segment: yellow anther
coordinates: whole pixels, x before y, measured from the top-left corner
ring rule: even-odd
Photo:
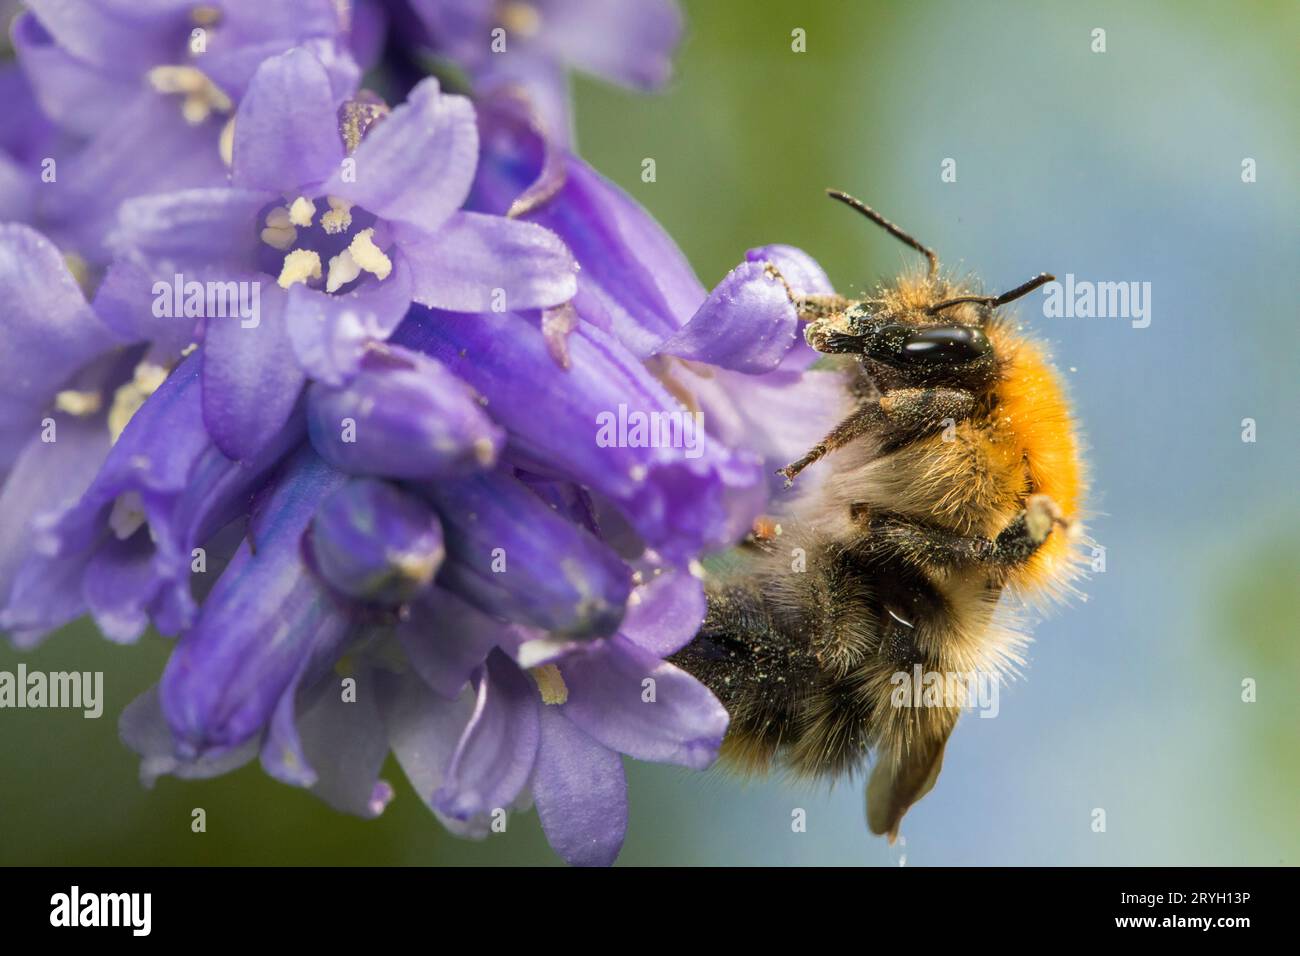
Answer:
[[[307,283],[310,279],[319,279],[322,274],[321,262],[318,253],[312,250],[295,249],[286,255],[282,270],[277,280],[278,284],[281,288],[287,289],[297,282]]]
[[[148,362],[142,362],[134,368],[133,379],[116,389],[107,419],[111,442],[116,442],[136,412],[167,378],[169,371],[166,367]]]
[[[230,97],[199,69],[188,65],[161,65],[150,69],[147,79],[155,90],[164,94],[179,94],[183,96],[182,113],[187,122],[196,125],[206,120],[212,112],[229,113],[234,108]]]
[[[83,257],[74,252],[64,252],[63,257],[64,263],[69,273],[89,299],[94,297],[95,285],[89,265]]]
[[[534,36],[539,32],[541,25],[541,14],[533,4],[513,0],[502,5],[500,15],[500,22],[509,32],[525,38]]]
[[[431,554],[403,553],[389,556],[390,560],[403,577],[412,582],[421,585],[431,582],[443,558],[443,554],[440,550]]]
[[[561,673],[555,664],[546,664],[530,669],[531,675],[537,684],[544,704],[561,705],[567,702],[569,694],[566,684]]]
[[[218,145],[220,155],[224,164],[228,167],[233,166],[233,147],[236,117],[232,115],[224,126],[219,136]]]
[[[196,26],[207,27],[213,26],[220,22],[222,16],[220,8],[207,4],[201,4],[194,7],[191,11],[191,20]]]
[[[474,440],[473,447],[474,458],[485,467],[493,464],[496,456],[496,449],[491,440],[485,437]]]
[[[64,390],[56,394],[55,401],[55,408],[59,411],[79,417],[85,417],[97,413],[102,406],[103,399],[101,393],[90,391]]]
[[[295,226],[305,228],[312,226],[316,209],[314,203],[303,196],[298,196],[289,207],[288,214],[289,221]]]
[[[202,71],[193,66],[161,65],[152,68],[148,74],[148,80],[156,91],[166,94],[187,94],[201,91],[204,83],[209,82]]]
[[[327,200],[331,209],[323,214],[321,220],[321,225],[327,233],[332,235],[345,232],[351,225],[352,221],[351,212],[352,202],[328,195]]]
[[[391,272],[392,266],[391,260],[374,243],[373,238],[374,228],[369,228],[356,233],[349,246],[349,252],[360,268],[375,275],[380,280],[386,279]]]

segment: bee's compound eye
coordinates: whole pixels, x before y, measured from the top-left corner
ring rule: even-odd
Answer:
[[[902,338],[897,354],[904,363],[932,366],[953,365],[969,363],[986,355],[991,352],[991,344],[982,331],[977,328],[961,325],[927,327],[912,331]]]

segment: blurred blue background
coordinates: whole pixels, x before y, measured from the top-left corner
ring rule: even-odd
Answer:
[[[960,722],[937,788],[910,812],[896,848],[866,834],[859,781],[828,790],[777,779],[751,780],[630,763],[631,824],[622,864],[1300,864],[1300,537],[1296,277],[1300,78],[1294,66],[1300,11],[1296,4],[778,3],[688,2],[688,33],[673,86],[660,97],[639,97],[580,79],[575,85],[580,147],[587,159],[639,199],[681,244],[706,286],[714,283],[753,246],[786,241],[815,255],[841,290],[858,290],[913,264],[914,254],[822,196],[827,185],[854,192],[997,291],[1044,270],[1090,280],[1151,282],[1152,324],[1140,330],[1121,319],[1045,319],[1037,292],[1021,304],[1021,316],[1055,350],[1091,449],[1093,537],[1106,548],[1106,570],[1086,583],[1087,601],[1056,612],[1037,625],[1026,678],[1003,690],[998,718]],[[159,675],[169,645],[158,638],[116,649],[79,626],[25,658],[30,668],[105,670],[106,718],[94,722],[63,712],[4,712],[0,746],[0,863],[555,863],[532,813],[512,819],[508,833],[470,844],[446,836],[391,764],[399,796],[380,821],[353,821],[249,768],[217,781],[138,788],[134,758],[117,742],[113,715]],[[190,808],[207,809],[208,834],[190,833]],[[807,811],[807,833],[791,832],[792,809]],[[657,181],[640,181],[643,158],[656,159]],[[791,52],[793,29],[806,30],[807,53]],[[1242,419],[1257,421],[1257,442],[1242,442]],[[1242,679],[1257,681],[1257,702],[1242,702]],[[956,160],[957,182],[940,181],[944,159]],[[1241,182],[1244,158],[1256,161],[1257,182]],[[1093,53],[1093,29],[1105,29],[1106,53]],[[1106,810],[1106,832],[1093,832],[1093,808]],[[20,657],[4,646],[0,668],[12,669]]]

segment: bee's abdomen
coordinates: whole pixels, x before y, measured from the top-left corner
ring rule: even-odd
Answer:
[[[836,776],[853,771],[881,739],[896,736],[898,716],[888,705],[891,675],[937,665],[942,634],[951,622],[952,608],[924,575],[897,555],[825,545],[809,549],[808,567],[799,573],[772,568],[708,582],[709,613],[695,640],[671,659],[711,689],[727,709],[732,720],[723,754],[751,770],[764,770],[776,759],[802,776]]]
[[[711,689],[727,709],[731,719],[727,748],[729,755],[756,770],[764,769],[784,739],[788,739],[804,698],[818,681],[817,663],[811,652],[808,636],[774,610],[754,581],[735,580],[710,583],[707,617],[694,641],[671,658],[672,663],[682,667]]]

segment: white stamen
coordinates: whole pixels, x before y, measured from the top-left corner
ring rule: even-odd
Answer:
[[[330,259],[326,287],[327,293],[333,293],[346,284],[357,278],[361,272],[361,268],[347,248],[340,253]]]
[[[266,215],[266,227],[261,230],[260,237],[262,241],[280,251],[285,251],[291,248],[297,240],[297,232],[291,222],[289,210],[283,207],[275,207]]]
[[[134,490],[123,493],[115,499],[109,517],[109,525],[115,536],[120,540],[128,539],[145,524],[146,518],[140,493]]]
[[[286,251],[294,245],[297,239],[297,231],[292,226],[285,229],[279,229],[271,227],[265,227],[260,234],[261,240],[279,251]]]

